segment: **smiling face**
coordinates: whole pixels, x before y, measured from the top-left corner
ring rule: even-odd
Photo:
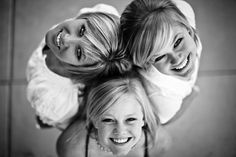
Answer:
[[[155,67],[162,73],[167,75],[171,75],[180,79],[184,80],[188,80],[190,79],[195,67],[195,63],[197,58],[197,49],[196,44],[192,37],[185,27],[181,26],[177,25],[179,26],[173,26],[170,34],[170,38],[164,47],[160,50],[152,57],[152,61]]]
[[[119,98],[110,108],[104,112],[104,114],[95,122],[95,126],[98,131],[98,140],[99,142],[102,146],[111,150],[113,154],[118,155],[125,155],[137,144],[141,137],[142,133],[142,127],[144,124],[143,117],[143,113],[140,105],[134,95],[125,95]]]
[[[48,31],[46,35],[46,43],[47,45],[55,55],[57,58],[64,62],[69,63],[75,65],[82,65],[87,63],[89,59],[89,58],[85,57],[83,50],[83,45],[84,47],[83,41],[84,35],[86,32],[86,27],[87,27],[85,19],[79,19],[73,18],[75,19],[69,19],[64,21]]]

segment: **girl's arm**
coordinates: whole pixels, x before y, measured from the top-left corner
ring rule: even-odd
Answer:
[[[85,142],[87,134],[87,131],[85,127],[85,122],[81,121],[78,120],[73,123],[65,130],[63,132],[59,137],[57,141],[57,145],[56,146],[58,157],[83,157],[85,153]]]
[[[79,106],[78,91],[79,84],[75,84],[69,79],[56,74],[49,69],[46,65],[45,59],[46,57],[42,52],[45,45],[44,38],[38,48],[34,51],[29,59],[26,69],[26,75],[28,83],[27,86],[27,98],[30,104],[35,111],[37,118],[38,126],[41,128],[45,128],[45,126],[55,126],[59,124],[63,124],[67,123],[70,119],[72,117],[76,114]]]

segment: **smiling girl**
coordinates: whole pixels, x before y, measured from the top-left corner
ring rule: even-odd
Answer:
[[[113,58],[119,58],[124,55],[120,52],[121,47],[119,44],[119,15],[116,9],[111,6],[103,4],[99,4],[91,8],[85,8],[81,10],[79,15],[73,18],[68,19],[52,27],[46,34],[46,39],[42,41],[37,49],[33,53],[29,60],[26,73],[28,82],[27,89],[27,97],[30,103],[35,110],[41,125],[46,124],[50,126],[59,126],[65,128],[76,115],[83,100],[83,90],[86,83],[100,75],[111,73],[117,73],[114,70],[108,71],[107,66]],[[122,68],[126,68],[128,61],[123,58],[123,66],[117,71],[122,71]]]
[[[166,123],[172,119],[180,109],[184,98],[186,98],[197,89],[195,86],[199,65],[199,61],[202,48],[200,40],[195,29],[195,16],[192,7],[187,2],[180,0],[135,0],[129,4],[121,15],[121,29],[123,32],[123,37],[124,43],[127,43],[127,49],[135,65],[139,68],[144,80],[150,100],[154,105],[162,123]]]
[[[154,113],[144,89],[141,80],[138,75],[133,72],[128,72],[130,73],[121,76],[109,78],[108,80],[103,80],[102,82],[96,83],[92,86],[87,98],[87,115],[86,124],[79,120],[74,122],[70,127],[65,130],[59,138],[57,144],[57,152],[60,157],[77,157],[75,156],[86,157],[90,156],[93,157],[110,157],[119,156],[132,157],[130,156],[140,157],[157,156],[159,148],[164,145],[161,136],[164,134],[160,134],[160,124],[158,118]]]

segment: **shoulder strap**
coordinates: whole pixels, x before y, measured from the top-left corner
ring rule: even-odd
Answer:
[[[149,157],[148,146],[148,141],[147,132],[145,128],[144,130],[145,140],[144,153],[144,157]]]
[[[85,150],[85,157],[88,157],[88,151],[89,147],[88,149],[89,145],[89,139],[90,133],[90,129],[88,129],[86,137]]]

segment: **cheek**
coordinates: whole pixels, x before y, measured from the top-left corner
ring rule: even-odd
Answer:
[[[99,139],[105,141],[103,140],[107,140],[105,139],[110,136],[112,132],[112,130],[111,126],[107,126],[101,125],[96,129],[98,129],[98,133]]]
[[[137,139],[140,135],[141,136],[142,131],[142,127],[143,125],[141,123],[132,127],[132,131],[133,133],[136,137]]]
[[[66,51],[59,52],[57,55],[58,55],[58,56],[62,61],[67,63],[71,62],[71,58],[70,60],[71,56],[72,55],[68,54],[68,50],[71,50],[69,49]]]
[[[60,56],[63,61],[70,64],[77,65],[78,65],[78,61],[76,55],[74,53],[74,49],[69,48],[69,49],[66,50],[68,51],[62,52]]]
[[[87,64],[92,64],[99,60],[99,58],[97,58],[93,56],[94,57],[89,56],[85,56],[84,59],[84,63]]]
[[[165,73],[168,68],[167,57],[165,61],[158,62],[160,63],[155,63],[154,65],[157,70],[162,73]]]
[[[192,37],[190,35],[189,37],[185,44],[185,48],[187,51],[196,52],[197,49],[196,44]]]

